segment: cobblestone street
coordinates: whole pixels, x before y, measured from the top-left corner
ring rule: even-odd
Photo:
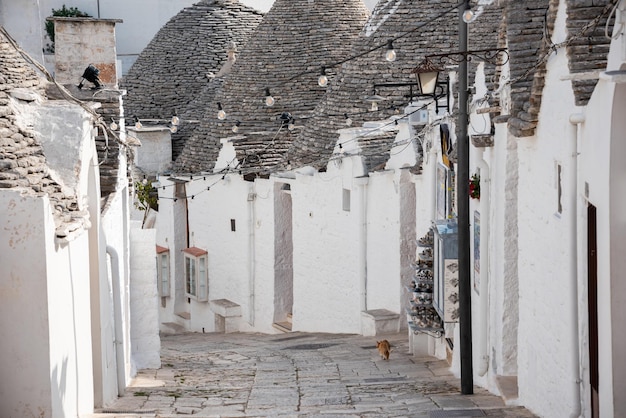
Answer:
[[[385,336],[391,343],[393,350],[388,361],[382,360],[375,347],[376,337],[318,334],[292,333],[277,335],[241,334],[187,334],[163,336],[162,341],[162,369],[140,371],[125,395],[93,417],[159,417],[182,416],[215,417],[478,417],[534,417],[523,408],[504,405],[501,398],[478,388],[472,396],[460,395],[459,381],[450,374],[447,363],[431,357],[419,358],[409,354],[406,333]]]

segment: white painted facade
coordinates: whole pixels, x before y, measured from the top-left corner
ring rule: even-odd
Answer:
[[[246,182],[237,174],[210,174],[176,179],[178,185],[165,175],[158,178],[159,210],[156,224],[158,245],[169,249],[172,277],[171,293],[161,311],[161,322],[181,325],[192,331],[217,332],[215,301],[228,300],[240,306],[241,316],[237,321],[239,331],[276,332],[272,323],[292,321],[292,330],[314,332],[361,333],[366,321],[361,312],[382,309],[394,314],[394,329],[406,328],[403,312],[405,298],[404,287],[410,280],[411,264],[415,256],[415,188],[408,170],[398,167],[366,176],[356,141],[347,141],[344,149],[347,154],[330,162],[326,173],[305,169]],[[183,277],[181,251],[186,247],[198,247],[208,252],[209,302],[202,302],[184,296]],[[341,142],[373,129],[369,128],[345,129]],[[224,151],[231,145],[225,140]]]
[[[4,342],[0,347],[0,374],[13,378],[4,379],[0,393],[0,415],[10,417],[34,416],[53,417],[92,415],[94,408],[106,406],[123,393],[137,368],[160,367],[157,318],[158,300],[154,290],[156,278],[153,231],[138,231],[130,241],[130,203],[125,152],[120,152],[118,164],[119,174],[115,190],[103,202],[100,189],[100,163],[94,139],[95,132],[92,117],[80,107],[64,101],[33,100],[34,92],[13,92],[11,103],[16,115],[16,124],[34,132],[37,140],[42,146],[51,177],[62,186],[65,193],[76,197],[79,212],[71,212],[77,221],[61,228],[55,223],[49,197],[35,197],[30,189],[0,189],[0,223],[7,234],[1,234],[0,309]],[[131,314],[131,306],[139,316]]]
[[[597,357],[599,417],[617,417],[626,415],[626,402],[621,395],[626,373],[623,358],[625,343],[619,323],[624,311],[622,300],[626,290],[620,282],[618,273],[624,269],[623,198],[623,169],[626,96],[626,35],[626,3],[621,1],[616,12],[616,29],[606,70],[601,71],[594,93],[586,106],[576,106],[569,73],[567,54],[561,51],[549,57],[536,135],[517,139],[509,133],[505,123],[495,123],[494,147],[470,149],[470,174],[481,171],[481,199],[471,200],[470,217],[473,247],[474,211],[480,213],[480,273],[472,272],[472,299],[474,382],[504,396],[499,382],[504,377],[516,377],[518,396],[508,402],[523,405],[540,416],[592,417],[591,371],[594,363],[590,342],[596,328],[599,349]],[[443,338],[410,335],[411,345],[415,353],[428,353],[442,357],[447,355]],[[589,299],[594,266],[589,255],[594,235],[597,240],[597,271],[597,323],[593,323]],[[556,44],[565,40],[565,3],[561,1],[552,40]],[[474,105],[469,133],[489,133],[488,115],[476,114]],[[505,88],[501,93],[502,114],[507,115],[510,92]],[[455,346],[451,368],[459,375],[459,348]],[[484,96],[484,84],[478,72],[475,98]],[[593,221],[592,206],[596,208],[596,235],[588,228]],[[441,155],[423,167],[428,173]],[[458,338],[458,327],[445,333]],[[439,140],[435,134],[431,140],[435,143]]]

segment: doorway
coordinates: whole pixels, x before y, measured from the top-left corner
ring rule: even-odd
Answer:
[[[275,217],[274,222],[275,226],[274,261],[274,327],[286,331],[291,331],[291,322],[293,307],[293,250],[292,227],[292,204],[291,189],[289,184],[285,183],[283,184],[276,184],[275,197]]]
[[[598,261],[597,248],[597,228],[596,207],[590,204],[587,209],[587,235],[588,295],[589,335],[589,367],[591,391],[591,406],[592,418],[599,417],[599,375],[598,330],[598,304],[597,300],[598,288],[597,259]]]

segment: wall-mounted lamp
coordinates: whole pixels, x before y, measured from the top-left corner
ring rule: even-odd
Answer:
[[[387,100],[386,98],[376,94],[371,95],[373,96],[369,96],[365,98],[365,102],[366,101],[371,103],[370,111],[375,112],[379,110],[378,104],[379,102]]]
[[[437,86],[438,76],[441,69],[437,67],[427,58],[426,58],[411,72],[417,74],[418,81],[421,94],[426,95],[433,95]]]

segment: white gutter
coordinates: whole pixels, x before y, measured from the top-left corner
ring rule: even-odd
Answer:
[[[581,416],[582,403],[581,390],[580,353],[578,301],[579,301],[578,286],[578,183],[578,155],[580,147],[581,136],[580,132],[581,124],[585,122],[585,117],[582,113],[570,114],[568,129],[569,152],[571,157],[569,177],[571,187],[569,205],[570,209],[569,220],[570,262],[571,274],[570,293],[570,327],[571,365],[573,378],[571,384],[572,396],[574,400],[574,408],[569,417],[576,418]]]
[[[489,247],[490,225],[490,167],[483,158],[484,149],[477,163],[480,170],[480,249],[480,278],[479,297],[480,299],[478,317],[478,340],[477,351],[478,357],[477,372],[479,376],[483,376],[487,373],[489,365],[489,352],[488,345],[489,337],[488,333],[489,327]]]
[[[359,233],[358,240],[359,244],[358,261],[361,305],[360,306],[361,312],[365,312],[368,308],[367,301],[367,189],[369,178],[367,177],[355,177],[355,183],[360,187],[361,207],[359,223]]]
[[[111,259],[112,286],[114,318],[114,329],[115,337],[114,341],[117,373],[117,377],[118,395],[123,397],[125,389],[125,370],[122,317],[122,307],[120,281],[120,262],[116,249],[107,244],[106,251]]]
[[[249,317],[248,321],[251,326],[254,326],[255,322],[255,258],[256,257],[255,250],[255,227],[256,223],[255,214],[255,206],[256,194],[254,191],[254,183],[250,186],[248,196],[249,226],[249,263],[248,267],[249,281],[248,283],[249,287]]]

